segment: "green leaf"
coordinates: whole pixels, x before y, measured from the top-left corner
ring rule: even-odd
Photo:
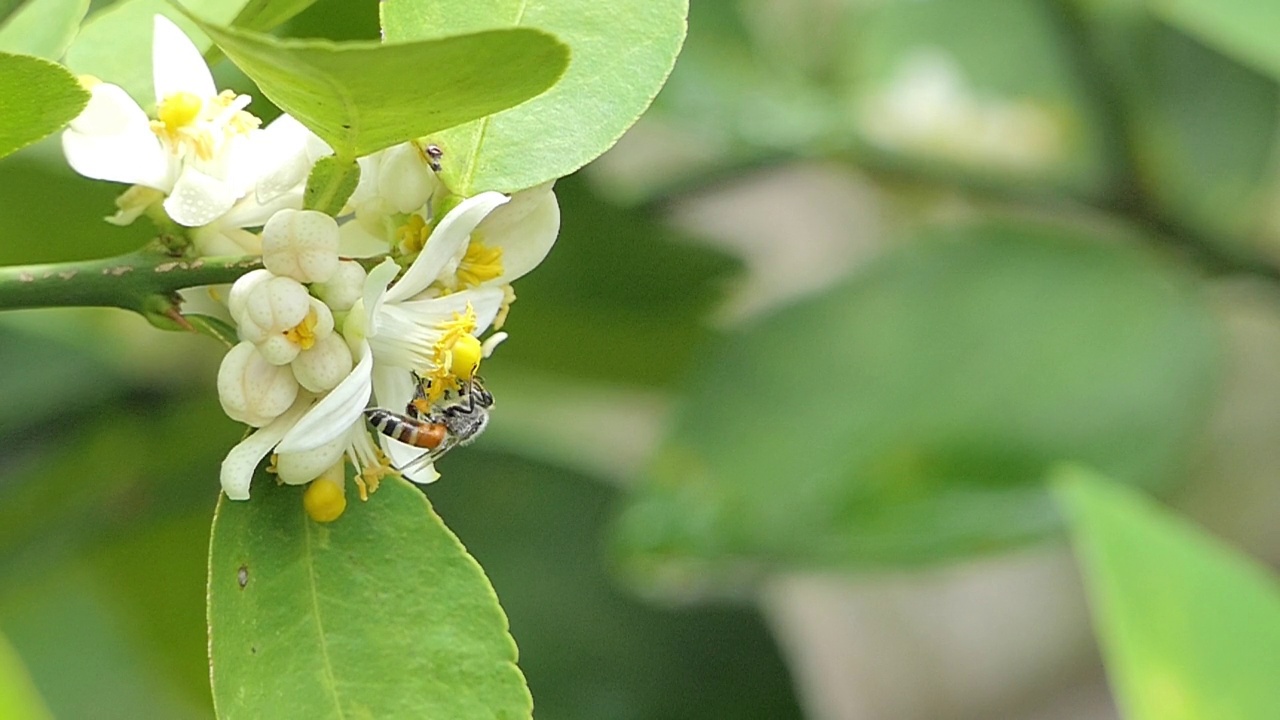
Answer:
[[[846,283],[741,329],[703,353],[684,406],[620,527],[622,547],[643,565],[668,560],[750,557],[854,567],[934,561],[1011,547],[1043,536],[1059,523],[1042,481],[1045,470],[1063,460],[1083,460],[1142,486],[1161,487],[1181,477],[1190,444],[1209,407],[1217,359],[1215,326],[1196,284],[1177,267],[1154,257],[1125,238],[1098,239],[1063,228],[1009,221],[936,229]]]
[[[535,96],[555,84],[568,64],[568,48],[547,33],[531,30],[501,30],[428,41],[386,45],[368,42],[289,41],[201,22],[201,26],[272,102],[298,119],[333,147],[337,156],[350,159],[506,109]]]
[[[39,56],[51,60],[58,60],[69,46],[89,8],[90,0],[34,0],[23,5],[19,10],[0,25],[0,51]]]
[[[1274,79],[1280,80],[1280,50],[1275,41],[1280,34],[1280,4],[1250,0],[1149,0],[1148,5],[1153,12],[1167,22],[1232,57],[1267,73]]]
[[[36,57],[0,53],[0,116],[5,120],[0,125],[0,157],[7,155],[44,137],[61,128],[77,116],[87,103],[89,95],[72,75],[59,65]]]
[[[1055,489],[1066,513],[1110,675],[1124,717],[1130,720],[1270,720],[1280,706],[1280,584],[1262,566],[1180,518],[1160,509],[1136,493],[1092,473],[1079,469],[1060,472]]]
[[[403,717],[477,719],[531,717],[532,706],[502,610],[482,570],[434,513],[421,492],[401,479],[388,479],[367,503],[354,502],[337,522],[323,526],[309,519],[302,508],[302,489],[259,478],[250,502],[219,501],[210,550],[209,617],[214,698],[220,717]]]
[[[144,108],[154,105],[152,45],[154,15],[163,15],[178,25],[202,52],[207,51],[213,43],[196,24],[176,9],[170,0],[122,0],[99,12],[95,12],[81,28],[66,54],[66,64],[77,74],[88,74],[120,86]],[[182,6],[212,23],[225,24],[231,22],[247,0],[183,0]]]
[[[289,20],[310,7],[317,0],[249,0],[232,22],[232,26],[253,31],[266,32]]]
[[[12,720],[41,720],[52,717],[40,698],[19,658],[0,635],[0,717]]]
[[[304,194],[304,209],[319,210],[334,217],[340,212],[358,184],[360,173],[359,164],[354,160],[343,160],[333,156],[326,156],[317,161],[308,178]]]
[[[438,37],[444,32],[467,32],[508,27],[533,27],[553,32],[573,48],[573,60],[563,80],[548,93],[518,107],[447,132],[433,134],[430,139],[445,150],[443,180],[456,194],[471,195],[484,190],[515,191],[566,175],[588,163],[613,145],[647,108],[672,69],[686,32],[687,0],[618,0],[604,4],[590,0],[560,0],[538,3],[514,0],[478,3],[467,0],[385,0],[381,4],[382,25],[388,42]]]

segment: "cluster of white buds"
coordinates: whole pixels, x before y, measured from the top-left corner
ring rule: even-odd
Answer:
[[[417,483],[431,482],[439,476],[422,449],[371,431],[364,414],[371,407],[423,414],[474,386],[479,364],[507,334],[486,332],[501,325],[515,297],[510,283],[536,266],[547,255],[559,232],[559,209],[549,184],[509,196],[489,191],[465,199],[449,194],[434,174],[439,150],[410,141],[358,160],[362,176],[339,217],[302,209],[302,189],[313,165],[332,150],[288,114],[264,128],[246,109],[250,98],[227,91],[219,94],[198,50],[170,20],[156,16],[153,54],[157,112],[153,120],[119,87],[86,79],[92,101],[62,137],[69,164],[82,175],[134,185],[117,200],[119,212],[108,221],[127,224],[144,213],[160,213],[189,230],[196,254],[261,254],[263,267],[241,277],[225,294],[225,315],[235,326],[239,341],[224,357],[216,380],[220,401],[227,415],[256,429],[229,452],[221,467],[221,483],[229,499],[247,500],[254,471],[269,453],[281,482],[308,485],[303,504],[314,519],[330,522],[344,512],[347,466],[352,466],[362,499],[395,467]]]

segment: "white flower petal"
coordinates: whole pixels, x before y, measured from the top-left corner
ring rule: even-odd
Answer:
[[[398,303],[396,307],[406,312],[422,325],[432,325],[453,319],[454,315],[464,313],[469,304],[475,314],[477,323],[475,334],[479,334],[485,331],[493,321],[500,309],[504,298],[504,292],[498,287],[484,287],[451,294],[436,298]]]
[[[368,403],[372,385],[370,377],[373,366],[373,356],[365,344],[358,347],[355,354],[360,355],[360,359],[350,374],[308,412],[289,432],[280,443],[281,452],[303,452],[314,449],[345,433],[350,426],[359,419]]]
[[[457,255],[464,244],[468,241],[470,234],[489,213],[509,200],[504,194],[489,191],[466,199],[447,214],[434,229],[424,248],[398,282],[387,291],[385,302],[398,302],[417,295],[437,280],[444,266]]]
[[[297,210],[302,209],[303,189],[299,188],[277,195],[267,203],[259,202],[258,198],[252,194],[247,195],[239,200],[228,212],[219,218],[217,224],[228,227],[241,228],[260,227],[279,211],[288,209]]]
[[[196,227],[208,224],[227,212],[239,198],[241,193],[228,183],[205,174],[188,164],[183,169],[169,196],[163,205],[169,217],[182,226]]]
[[[339,252],[342,256],[355,258],[370,257],[386,253],[389,248],[389,244],[385,238],[371,233],[365,225],[355,219],[349,219],[339,227]]]
[[[277,446],[276,474],[285,484],[298,485],[310,482],[332,467],[342,458],[347,445],[346,431],[341,435],[311,450],[300,452],[282,452]]]
[[[157,104],[176,92],[188,92],[206,101],[218,95],[211,73],[199,50],[177,25],[164,16],[155,15],[153,26],[153,81]]]
[[[300,190],[317,159],[332,154],[332,148],[289,114],[283,114],[254,136],[255,149],[259,154],[259,173],[255,190],[258,201],[264,203],[269,202],[283,193]]]
[[[150,127],[148,118],[139,106],[120,87],[101,82],[92,89],[90,102],[62,135],[63,151],[71,167],[79,174],[95,179],[142,185],[167,192],[172,183],[170,159]]]
[[[249,489],[254,471],[262,460],[294,424],[306,409],[309,401],[301,400],[272,422],[243,440],[231,449],[221,465],[220,474],[221,485],[228,498],[234,500],[245,500],[249,498]]]
[[[417,146],[412,143],[404,143],[387,149],[378,169],[378,185],[382,195],[397,213],[415,213],[425,205],[438,186],[435,175],[430,169]]]
[[[497,284],[510,283],[533,269],[543,261],[557,239],[561,218],[557,200],[549,184],[515,194],[511,203],[496,210],[480,225],[474,238],[489,246],[502,248],[502,276],[490,282]]]
[[[368,275],[365,281],[362,301],[367,319],[365,330],[368,334],[376,334],[379,312],[388,292],[388,286],[400,269],[393,259],[387,258],[373,269]]]

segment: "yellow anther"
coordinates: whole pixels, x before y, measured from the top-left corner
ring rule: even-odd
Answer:
[[[332,522],[342,515],[346,507],[345,491],[343,481],[343,465],[340,461],[337,466],[338,471],[336,480],[330,476],[334,473],[327,471],[308,485],[303,494],[303,506],[308,515],[317,522],[324,523]]]
[[[315,330],[318,320],[315,310],[310,308],[302,321],[296,326],[284,332],[285,337],[292,343],[298,346],[303,350],[310,350],[316,343]]]
[[[185,91],[179,91],[165,98],[159,105],[157,112],[157,117],[167,130],[171,133],[192,123],[200,114],[203,103],[199,96]]]
[[[501,247],[490,247],[479,241],[472,241],[468,246],[464,255],[459,264],[456,274],[462,287],[476,287],[487,281],[500,277],[503,273],[503,266],[502,259],[503,251]]]
[[[430,235],[432,228],[423,217],[415,213],[408,216],[405,224],[396,229],[395,234],[401,254],[410,255],[421,251]]]
[[[371,467],[366,468],[355,476],[354,480],[358,490],[361,501],[367,501],[370,494],[376,492],[379,487],[382,478],[391,472],[389,466]]]
[[[454,354],[462,338],[472,336],[477,326],[476,314],[469,302],[464,313],[455,313],[453,319],[439,324],[437,328],[442,334],[432,347],[432,356],[431,369],[419,374],[430,383],[426,398],[432,403],[440,399],[446,391],[458,389],[458,374],[454,369],[455,365]]]
[[[463,380],[470,380],[478,370],[482,357],[482,347],[480,341],[473,335],[467,334],[458,338],[450,353],[450,370],[452,374]]]

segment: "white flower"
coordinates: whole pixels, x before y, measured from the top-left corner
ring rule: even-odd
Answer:
[[[345,391],[341,401],[331,392],[307,417],[292,428],[280,443],[280,453],[315,451],[357,423],[363,428],[362,414],[372,391],[380,406],[398,409],[407,406],[416,388],[414,373],[433,380],[432,388],[440,393],[459,377],[468,379],[483,350],[477,337],[487,329],[501,308],[506,294],[498,287],[485,287],[439,296],[421,296],[435,283],[484,218],[509,199],[499,193],[487,192],[463,201],[442,219],[419,255],[396,283],[390,285],[400,268],[392,261],[386,260],[367,275],[363,298],[352,308],[342,331],[360,356],[369,355],[375,360],[368,375],[355,380],[355,373],[337,387]],[[404,467],[424,451],[382,436],[383,447],[397,467]],[[428,483],[439,476],[428,464],[408,474],[410,480]]]
[[[156,95],[157,120],[150,120],[140,106],[119,87],[103,82],[90,86],[91,100],[62,136],[64,152],[71,167],[86,177],[144,186],[164,193],[163,209],[175,222],[188,227],[207,226],[228,212],[263,178],[295,178],[297,166],[313,153],[316,140],[292,118],[278,120],[265,130],[259,130],[260,120],[244,110],[251,98],[228,91],[219,93],[198,49],[170,20],[158,15],[154,19],[153,78]],[[147,206],[138,204],[145,198],[132,198],[114,220],[126,223]],[[286,193],[274,185],[270,194],[254,201],[265,205]]]
[[[273,275],[269,270],[262,269],[253,271],[240,278],[233,284],[228,303],[229,311],[236,322],[240,338],[253,343],[266,359],[273,364],[284,365],[293,361],[301,351],[307,350],[334,331],[334,318],[328,306],[309,294],[306,287],[291,278]]]

